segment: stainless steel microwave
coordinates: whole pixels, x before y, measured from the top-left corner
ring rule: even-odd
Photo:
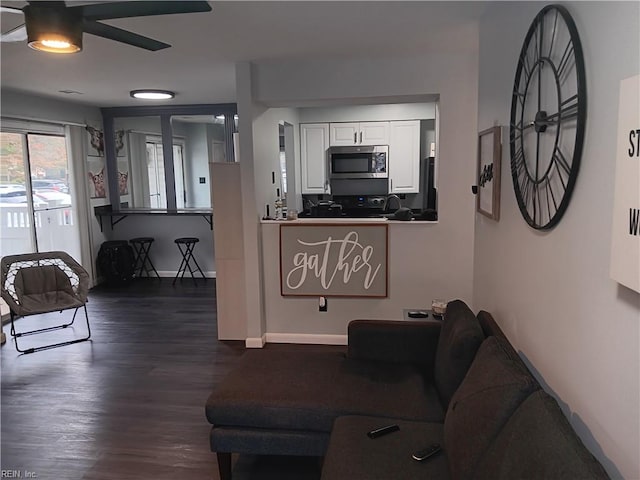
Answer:
[[[328,151],[329,173],[331,179],[357,179],[380,178],[388,178],[388,146],[350,146],[330,147]]]

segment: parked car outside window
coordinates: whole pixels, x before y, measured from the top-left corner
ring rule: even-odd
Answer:
[[[52,189],[64,193],[69,193],[69,189],[67,185],[63,182],[59,180],[45,179],[32,179],[31,184],[33,190],[48,189]]]
[[[5,186],[0,186],[0,203],[7,204],[27,204],[27,194],[25,188],[20,186],[5,188]],[[46,207],[48,204],[48,200],[36,194],[33,194],[33,203],[36,208],[41,207]]]

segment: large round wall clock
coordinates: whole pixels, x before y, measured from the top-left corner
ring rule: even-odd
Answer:
[[[586,90],[584,61],[582,49],[575,23],[566,9],[558,5],[548,5],[541,10],[533,21],[527,33],[519,56],[514,85],[510,121],[510,148],[512,177],[518,206],[524,218],[531,227],[541,230],[551,229],[560,221],[568,206],[578,173],[584,138],[586,115]]]

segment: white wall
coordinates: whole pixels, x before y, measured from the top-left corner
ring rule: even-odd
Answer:
[[[438,223],[388,222],[388,296],[384,298],[328,298],[327,303],[327,312],[318,312],[318,297],[284,297],[280,295],[279,234],[279,223],[265,221],[262,225],[263,275],[269,281],[264,284],[264,299],[267,336],[273,338],[286,338],[294,342],[311,340],[321,344],[327,340],[323,335],[344,336],[339,341],[345,343],[348,323],[355,318],[378,319],[401,319],[405,308],[418,309],[429,308],[433,298],[464,298],[471,301],[464,289],[469,279],[469,269],[460,263],[456,264],[461,268],[451,268],[452,248],[444,256],[442,252],[449,239],[450,232]]]
[[[476,51],[403,58],[340,60],[310,63],[305,61],[270,63],[236,71],[239,85],[251,81],[251,87],[237,93],[241,120],[240,137],[249,129],[242,128],[242,111],[246,112],[255,119],[250,129],[254,129],[253,155],[248,156],[240,145],[243,166],[260,176],[262,126],[264,106],[275,105],[301,106],[312,100],[313,105],[366,102],[370,104],[394,102],[399,98],[421,101],[439,95],[442,115],[440,120],[439,223],[423,229],[416,229],[393,237],[393,243],[404,242],[407,249],[398,248],[398,257],[393,259],[390,288],[394,293],[394,299],[371,300],[363,310],[363,300],[342,299],[322,317],[317,316],[317,302],[310,300],[283,299],[270,286],[255,290],[261,277],[270,285],[278,280],[270,266],[261,271],[260,264],[253,265],[247,260],[247,303],[263,313],[261,322],[249,318],[248,336],[255,338],[270,332],[266,328],[277,328],[277,333],[306,334],[322,333],[344,335],[348,319],[357,310],[371,313],[380,304],[384,315],[400,317],[400,305],[416,306],[444,294],[461,298],[471,303],[472,297],[473,240],[475,200],[470,188],[475,178],[477,79],[478,60]],[[444,279],[431,269],[434,251],[451,274]],[[274,115],[269,123],[273,125],[273,150],[277,151],[276,121],[284,119]],[[274,242],[266,242],[261,255],[273,255]],[[299,322],[300,315],[311,315],[311,321]],[[477,30],[471,29],[470,35],[477,35]],[[264,197],[256,189],[256,196]]]
[[[299,154],[299,142],[298,115],[296,109],[286,108],[270,108],[259,115],[254,121],[253,129],[254,133],[254,172],[256,191],[257,210],[261,216],[265,215],[266,204],[270,204],[270,215],[274,216],[274,204],[276,197],[276,189],[279,188],[282,196],[282,186],[280,170],[279,127],[279,122],[284,121],[296,126],[294,130],[295,151]],[[275,184],[272,183],[272,172],[275,172]]]
[[[504,131],[501,201],[501,215],[498,224],[476,214],[474,285],[474,306],[491,311],[514,345],[537,372],[548,390],[561,399],[560,404],[587,446],[605,466],[613,478],[640,479],[640,437],[639,351],[640,295],[617,284],[609,278],[609,266],[618,108],[618,92],[620,80],[640,73],[640,3],[578,2],[566,4],[577,25],[584,51],[587,77],[587,129],[581,167],[571,202],[560,224],[551,232],[541,233],[530,229],[520,215],[515,199],[509,165],[508,127]],[[478,130],[497,124],[508,126],[512,88],[518,54],[530,23],[544,4],[532,2],[498,3],[486,12],[481,23]]]
[[[39,120],[48,120],[54,122],[63,123],[102,124],[102,117],[100,111],[97,107],[90,107],[37,96],[24,94],[13,90],[2,89],[0,93],[1,97],[1,112],[2,116],[15,116],[21,118],[27,117]]]
[[[209,149],[213,147],[208,143],[208,124],[185,123],[186,137],[184,168],[184,177],[185,187],[187,194],[187,207],[211,207],[209,169]],[[204,177],[206,183],[199,183],[199,177]]]
[[[431,102],[418,102],[416,103],[382,104],[380,105],[353,105],[307,108],[299,108],[300,123],[343,122],[368,121],[405,120],[414,120],[435,119],[435,103]]]

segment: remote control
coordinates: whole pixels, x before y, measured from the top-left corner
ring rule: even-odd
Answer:
[[[411,455],[413,459],[419,461],[423,461],[435,455],[441,451],[441,446],[437,443],[432,445],[425,449],[417,451]]]
[[[409,310],[408,315],[410,318],[424,318],[428,317],[428,313],[424,311],[410,311]]]
[[[393,424],[369,431],[367,434],[368,437],[374,439],[379,437],[399,430],[399,426],[397,424]]]

